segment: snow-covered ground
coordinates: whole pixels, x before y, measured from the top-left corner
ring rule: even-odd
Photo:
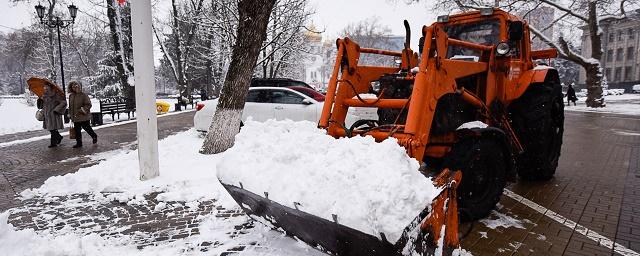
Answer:
[[[0,135],[15,133],[25,131],[42,129],[42,123],[35,118],[36,106],[27,106],[25,99],[17,99],[12,98],[8,99],[2,99],[2,104],[0,104]]]
[[[365,216],[360,220],[350,220],[365,232],[372,230],[387,232],[390,228],[386,225],[402,225],[405,214],[414,215],[404,209],[410,205],[425,207],[438,191],[418,171],[417,161],[407,157],[402,148],[394,141],[376,144],[371,138],[342,139],[335,140],[316,128],[313,122],[269,121],[265,123],[248,122],[238,136],[233,148],[224,153],[216,155],[204,155],[197,153],[203,140],[194,129],[168,137],[159,142],[160,176],[147,181],[139,181],[137,151],[121,150],[109,153],[109,157],[98,164],[81,169],[74,173],[49,178],[41,187],[20,192],[22,199],[39,198],[49,202],[58,202],[71,208],[77,201],[62,201],[66,195],[82,194],[97,205],[115,201],[132,205],[144,205],[145,195],[159,193],[156,198],[160,202],[178,201],[197,206],[200,202],[214,200],[217,205],[229,209],[237,209],[237,205],[218,181],[218,168],[227,169],[225,177],[229,178],[233,165],[241,172],[263,165],[261,172],[271,168],[287,168],[280,171],[305,170],[301,175],[311,174],[307,182],[289,179],[282,173],[275,176],[261,175],[243,176],[248,187],[271,191],[274,198],[278,198],[278,186],[292,186],[280,189],[288,193],[302,185],[309,193],[296,196],[296,200],[323,217],[336,213],[347,223],[349,217]],[[208,254],[215,255],[239,245],[248,245],[243,253],[250,255],[323,255],[319,251],[259,224],[247,233],[230,239],[228,235],[238,225],[248,221],[245,215],[225,219],[214,218],[215,212],[204,218],[200,225],[201,233],[180,240],[138,249],[126,237],[108,238],[95,235],[82,235],[71,230],[17,230],[7,222],[8,212],[0,214],[0,251],[18,255],[111,255],[116,254],[133,255],[177,255],[187,250],[186,245],[206,241],[219,241],[223,244],[211,249]],[[338,192],[345,187],[357,192],[350,196],[345,192],[341,195],[312,193],[314,186]],[[309,204],[315,200],[324,202],[313,207]],[[277,145],[266,138],[271,138],[278,141]],[[358,226],[363,223],[371,226],[367,227]],[[266,187],[254,184],[267,183]],[[349,154],[359,157],[344,157]]]
[[[237,206],[220,184],[216,176],[216,167],[221,155],[202,155],[198,153],[203,140],[193,129],[167,138],[159,142],[160,166],[160,177],[143,182],[139,180],[137,151],[123,150],[112,152],[108,158],[96,165],[81,169],[75,173],[50,178],[39,188],[24,191],[20,194],[24,199],[38,197],[47,200],[60,200],[57,196],[76,194],[86,194],[90,200],[98,204],[115,200],[127,204],[141,204],[145,195],[155,192],[160,192],[156,199],[160,201],[183,201],[187,205],[198,205],[199,201],[215,199],[217,205],[230,209]],[[314,249],[263,226],[258,226],[249,233],[231,239],[228,235],[238,225],[248,221],[246,216],[233,217],[225,220],[215,218],[215,212],[205,218],[200,225],[200,234],[177,241],[139,250],[126,236],[115,239],[109,239],[95,235],[80,235],[73,232],[49,231],[17,230],[7,223],[8,212],[0,214],[0,251],[11,255],[177,255],[188,249],[187,244],[196,244],[200,241],[220,241],[224,245],[213,248],[206,253],[213,255],[218,255],[228,249],[258,241],[261,243],[244,251],[254,255],[323,255]],[[78,202],[62,202],[70,207]]]
[[[578,97],[577,106],[569,105],[571,106],[566,106],[566,98],[564,99],[565,105],[565,111],[593,112],[602,113],[624,114],[627,115],[640,115],[640,94],[624,94],[620,95],[609,95],[605,96],[606,107],[602,108],[591,108],[587,107],[585,103],[586,97]]]
[[[2,102],[0,105],[0,130],[0,135],[29,131],[38,130],[42,129],[42,122],[36,120],[35,115],[37,110],[36,106],[31,106],[27,105],[25,99],[19,98],[6,98],[0,99]],[[169,112],[173,112],[175,109],[175,103],[177,103],[177,99],[157,99],[157,101],[163,101],[170,104]],[[96,98],[92,99],[92,112],[100,112],[99,102]],[[114,122],[111,117],[111,115],[103,115],[103,121],[105,124]],[[120,114],[121,117],[115,116],[115,122],[124,121],[128,118],[126,114]],[[69,124],[65,124],[65,128],[69,126]]]

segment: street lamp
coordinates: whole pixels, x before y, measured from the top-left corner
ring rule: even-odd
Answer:
[[[57,30],[60,64],[61,72],[62,88],[66,98],[66,88],[64,74],[63,58],[62,53],[61,45],[60,28],[65,28],[70,25],[74,23],[77,13],[78,8],[72,4],[68,6],[69,13],[72,19],[68,20],[64,20],[57,16],[49,17],[49,19],[45,19],[45,7],[38,3],[35,8],[41,24],[43,24],[49,28],[56,28]]]

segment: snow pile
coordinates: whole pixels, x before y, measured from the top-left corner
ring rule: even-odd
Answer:
[[[26,199],[35,196],[49,198],[80,193],[89,194],[94,200],[103,201],[116,200],[122,202],[134,203],[139,200],[144,200],[143,195],[153,192],[163,192],[156,198],[161,201],[181,201],[190,202],[215,198],[228,205],[234,205],[233,201],[224,191],[217,179],[215,167],[220,155],[211,156],[199,154],[198,150],[202,144],[202,139],[193,129],[186,132],[171,136],[159,142],[160,176],[151,180],[139,181],[138,156],[137,151],[128,151],[112,152],[109,160],[93,166],[81,169],[75,173],[48,178],[40,188],[22,191],[21,196]],[[105,197],[103,192],[111,192]]]
[[[478,128],[483,129],[488,127],[488,125],[480,121],[473,121],[471,122],[463,123],[463,124],[459,126],[456,130],[467,129]]]
[[[36,120],[35,115],[37,110],[36,106],[28,106],[24,101],[24,99],[4,99],[4,103],[0,105],[0,127],[0,135],[42,129],[42,122]]]
[[[268,192],[270,199],[292,208],[295,202],[301,210],[332,221],[335,214],[339,223],[378,237],[382,231],[392,244],[397,240],[406,226],[439,194],[440,190],[432,185],[431,181],[418,172],[419,163],[407,155],[404,148],[398,145],[396,139],[389,139],[377,144],[372,137],[360,137],[335,139],[316,127],[315,123],[310,122],[276,121],[271,120],[263,123],[248,121],[236,138],[235,145],[224,154],[217,167],[219,177],[224,183],[238,186],[241,181],[244,188],[258,195]]]

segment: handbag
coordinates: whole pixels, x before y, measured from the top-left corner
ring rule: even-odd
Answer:
[[[65,109],[65,111],[63,115],[64,123],[69,123],[70,121],[69,114],[69,110],[67,109]]]
[[[69,138],[71,139],[75,139],[76,137],[76,132],[74,126],[74,125],[73,123],[70,127],[69,132]]]
[[[35,118],[39,121],[44,121],[44,111],[42,109],[38,109],[35,114]]]

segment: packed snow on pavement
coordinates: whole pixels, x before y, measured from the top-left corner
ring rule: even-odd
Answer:
[[[325,218],[336,212],[344,224],[351,224],[365,232],[384,232],[394,236],[395,230],[405,228],[407,219],[416,217],[420,207],[425,207],[438,192],[425,177],[417,172],[418,162],[406,156],[403,149],[393,140],[377,144],[371,138],[333,139],[309,122],[269,121],[265,123],[248,122],[237,137],[235,146],[223,154],[202,156],[198,151],[203,141],[193,129],[167,138],[159,142],[160,176],[147,181],[139,181],[137,151],[122,150],[96,165],[79,170],[75,173],[49,178],[41,187],[20,192],[23,199],[40,198],[51,201],[60,200],[66,195],[85,194],[97,204],[115,201],[132,205],[144,203],[144,195],[156,192],[158,201],[181,201],[188,205],[196,205],[202,201],[216,199],[216,205],[229,209],[238,207],[218,181],[218,175],[228,180],[233,177],[246,179],[246,186],[261,191],[269,190],[274,198],[286,203],[303,201],[304,209]],[[122,254],[151,255],[174,255],[189,251],[185,244],[190,241],[219,241],[223,243],[207,252],[214,255],[239,245],[246,245],[245,253],[252,255],[323,255],[315,249],[260,224],[239,237],[229,238],[228,234],[237,224],[249,221],[245,215],[222,220],[215,218],[215,211],[200,223],[201,233],[173,242],[137,249],[127,238],[109,239],[94,235],[80,235],[72,230],[51,231],[17,230],[7,223],[7,212],[0,214],[0,251],[20,254],[84,255]],[[290,198],[284,196],[301,186],[308,191]],[[320,194],[309,184],[322,185],[326,195]],[[278,175],[247,175],[250,170]],[[281,171],[292,171],[288,179],[283,179]],[[235,177],[230,171],[233,164],[238,173]],[[223,174],[218,174],[217,169],[227,169]],[[349,193],[343,192],[345,187],[349,187]],[[254,247],[251,242],[258,242]]]

